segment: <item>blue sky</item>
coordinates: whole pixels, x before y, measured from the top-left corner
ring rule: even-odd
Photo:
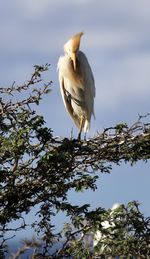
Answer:
[[[81,49],[87,56],[91,65],[94,74],[96,85],[95,112],[96,120],[92,120],[91,131],[89,134],[91,137],[104,128],[115,125],[116,123],[125,122],[129,124],[136,121],[138,114],[146,114],[150,109],[150,8],[150,2],[146,0],[77,0],[70,1],[66,0],[58,1],[46,0],[0,0],[0,86],[10,86],[15,80],[18,84],[24,82],[29,79],[32,71],[35,64],[44,64],[47,62],[51,64],[50,70],[46,75],[46,80],[53,80],[52,92],[43,99],[41,104],[36,110],[45,117],[46,124],[54,130],[54,135],[58,135],[64,137],[69,137],[72,127],[75,137],[78,132],[66,112],[60,95],[59,88],[58,77],[56,69],[59,56],[63,54],[63,46],[70,36],[83,30],[85,34],[82,38],[81,45]],[[74,202],[79,201],[81,203],[90,201],[93,206],[111,207],[113,203],[119,202],[126,203],[134,199],[142,203],[142,209],[145,214],[150,215],[149,198],[150,193],[149,188],[150,177],[149,172],[149,163],[140,162],[133,167],[123,164],[119,167],[114,166],[110,175],[102,175],[98,183],[98,190],[91,194],[89,191],[81,194],[76,194],[70,193],[69,198]]]

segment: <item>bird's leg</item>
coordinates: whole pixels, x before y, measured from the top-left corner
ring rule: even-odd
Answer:
[[[80,140],[81,138],[81,131],[80,129],[78,136],[78,138],[76,139]]]
[[[78,140],[82,139],[81,138],[81,134],[83,126],[84,120],[83,114],[82,116],[81,114],[80,121],[80,130],[78,136]]]
[[[84,137],[84,141],[86,141],[86,136],[87,132],[85,132]]]

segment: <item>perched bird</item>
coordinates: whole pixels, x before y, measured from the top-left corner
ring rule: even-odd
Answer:
[[[95,118],[94,111],[94,107],[95,87],[93,74],[91,68],[85,55],[82,51],[79,50],[81,37],[84,33],[82,32],[75,35],[64,45],[64,49],[65,55],[60,57],[58,62],[59,80],[61,93],[65,107],[68,112],[78,128],[79,128],[79,133],[78,137],[80,140],[81,132],[84,131],[85,133],[89,130],[91,117],[93,115]]]

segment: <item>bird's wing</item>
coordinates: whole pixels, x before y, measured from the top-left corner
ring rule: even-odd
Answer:
[[[81,76],[83,79],[83,84],[85,88],[86,97],[85,95],[86,100],[85,100],[88,105],[88,106],[90,110],[89,112],[95,117],[94,112],[94,105],[95,91],[96,93],[95,86],[94,77],[90,66],[88,60],[85,55],[82,51],[79,51],[79,55],[78,55],[80,66],[80,72],[82,76]]]
[[[63,100],[65,106],[67,110],[72,117],[73,114],[73,110],[71,104],[71,100],[69,92],[67,92],[66,88],[65,90],[64,80],[63,76],[61,74],[59,75],[60,89]]]
[[[65,76],[66,72],[65,71],[66,59],[65,57],[60,57],[59,61],[58,62],[59,79],[60,86],[60,90],[65,107],[69,114],[72,118],[78,127],[79,127],[79,119],[77,115],[75,114],[72,106],[72,102],[73,96],[68,90],[69,82]],[[73,101],[77,101],[76,99]]]

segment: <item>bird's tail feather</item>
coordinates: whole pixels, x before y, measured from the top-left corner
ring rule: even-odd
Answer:
[[[83,130],[85,133],[89,131],[90,129],[90,123],[86,118],[84,125]]]

